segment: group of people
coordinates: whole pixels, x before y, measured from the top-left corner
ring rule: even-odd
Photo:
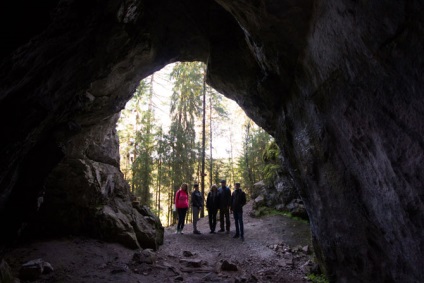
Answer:
[[[243,207],[246,203],[246,194],[241,190],[240,183],[235,183],[235,188],[232,194],[229,187],[226,186],[226,180],[221,180],[221,185],[218,189],[217,185],[212,185],[206,199],[206,207],[208,211],[209,225],[211,234],[214,234],[217,226],[217,215],[219,210],[219,222],[220,226],[218,232],[225,232],[229,235],[231,226],[230,217],[230,213],[233,213],[236,231],[233,238],[240,238],[244,241],[243,211]],[[189,200],[188,185],[184,182],[176,193],[175,198],[175,206],[178,213],[178,221],[176,233],[181,233],[182,235],[186,216],[189,206]],[[193,234],[201,234],[197,227],[197,223],[199,219],[199,213],[204,204],[204,200],[198,184],[193,185],[194,190],[191,194],[191,203],[193,215]]]

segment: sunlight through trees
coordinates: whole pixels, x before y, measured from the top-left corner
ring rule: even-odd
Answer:
[[[193,183],[203,181],[202,174],[204,166],[204,189],[206,194],[212,184],[218,184],[220,179],[226,178],[229,185],[239,182],[248,194],[254,183],[267,178],[278,170],[278,163],[275,158],[272,173],[266,165],[263,157],[266,148],[276,148],[268,146],[273,143],[273,138],[250,120],[236,104],[204,83],[205,67],[203,63],[197,62],[173,64],[141,81],[133,97],[122,112],[117,127],[120,142],[121,170],[129,183],[134,197],[142,204],[147,206],[158,215],[165,226],[174,224],[176,219],[172,207],[175,192],[183,182],[189,183],[189,191]],[[203,149],[205,153],[205,163],[202,167]],[[205,115],[203,128],[203,110]]]

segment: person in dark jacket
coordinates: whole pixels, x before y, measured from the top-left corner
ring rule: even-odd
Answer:
[[[199,213],[201,209],[203,206],[203,198],[202,194],[199,190],[199,186],[197,183],[193,185],[194,190],[191,195],[191,200],[193,216],[193,233],[196,234],[202,234],[198,231],[197,227],[197,223],[199,218]]]
[[[219,207],[220,213],[219,212],[220,222],[220,230],[217,232],[224,232],[224,216],[225,218],[225,223],[226,233],[229,234],[230,228],[230,215],[229,211],[231,203],[231,191],[226,185],[226,180],[222,180],[221,183],[221,187],[218,188],[219,203]]]
[[[216,226],[217,220],[216,218],[218,209],[219,201],[218,197],[217,186],[213,184],[210,191],[207,196],[206,205],[206,207],[208,211],[209,225],[210,229],[210,233],[215,233]]]
[[[233,237],[233,238],[237,238],[241,237],[241,240],[244,241],[244,236],[243,215],[243,207],[246,203],[246,197],[245,193],[241,190],[240,185],[240,183],[235,183],[235,189],[231,197],[231,210],[233,213],[234,219],[235,221],[236,233]]]

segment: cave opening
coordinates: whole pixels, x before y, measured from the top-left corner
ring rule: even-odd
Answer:
[[[194,183],[199,183],[205,203],[212,184],[219,185],[221,179],[226,179],[231,190],[234,190],[234,182],[239,182],[248,195],[248,200],[256,198],[267,185],[271,189],[283,169],[279,165],[280,151],[273,138],[253,122],[235,102],[227,98],[205,83],[206,67],[202,62],[177,62],[164,67],[141,81],[132,97],[121,112],[117,125],[120,150],[120,169],[128,182],[134,201],[148,207],[158,216],[165,227],[175,224],[175,218],[173,204],[176,191],[182,183],[188,183],[190,192]],[[280,204],[280,208],[293,200],[289,199]],[[187,117],[188,121],[178,121],[181,116]],[[200,216],[208,215],[204,207]],[[278,204],[276,198],[270,206]],[[191,220],[192,216],[190,210],[187,218]],[[206,143],[201,146],[204,138]]]

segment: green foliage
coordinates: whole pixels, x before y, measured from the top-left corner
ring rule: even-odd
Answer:
[[[260,217],[278,215],[282,215],[303,223],[309,223],[308,221],[299,217],[294,216],[289,212],[285,211],[281,211],[271,208],[264,206],[262,206],[255,210],[255,217]]]
[[[308,280],[314,283],[327,283],[329,282],[325,275],[323,274],[314,274],[312,273],[307,275]]]
[[[278,175],[282,168],[281,165],[279,158],[280,152],[280,150],[278,146],[275,141],[271,141],[266,147],[263,153],[262,158],[264,162],[263,173],[264,181],[268,184],[272,183]]]
[[[176,64],[171,73],[170,76],[174,81],[173,94],[171,100],[171,114],[174,114],[174,118],[178,118],[180,123],[194,123],[195,117],[199,115],[202,108],[202,102],[201,97],[203,86],[203,64],[199,62],[191,62],[189,63],[180,63]]]
[[[254,124],[252,120],[248,120],[245,126],[245,130],[242,156],[238,160],[238,169],[241,173],[241,178],[244,179],[247,187],[252,188],[254,183],[265,179],[265,173],[269,172],[273,172],[269,167],[267,172],[265,169],[266,164],[264,161],[263,155],[268,146],[271,141],[271,136],[262,129]]]
[[[195,169],[195,163],[198,159],[200,149],[196,142],[196,129],[195,131],[196,120],[201,116],[202,102],[203,78],[203,65],[198,62],[192,62],[190,63],[180,63],[176,64],[171,73],[171,77],[174,81],[173,94],[171,98],[171,106],[170,110],[172,118],[170,131],[170,135],[172,146],[173,170],[174,174],[173,181],[175,189],[184,182],[192,182]]]
[[[146,80],[141,81],[135,94],[136,104],[136,132],[134,144],[134,160],[132,164],[132,170],[133,174],[132,183],[133,193],[140,198],[141,205],[142,204],[150,206],[151,198],[150,188],[153,183],[152,169],[153,163],[152,155],[154,144],[154,137],[156,133],[153,130],[154,120],[154,116],[151,99],[153,95],[151,85],[153,79],[153,75],[149,82]]]
[[[213,121],[217,122],[224,121],[228,119],[229,119],[229,114],[226,106],[223,102],[223,95],[219,93],[212,88],[208,86],[207,86],[206,90],[209,97],[209,102],[212,109],[211,113],[210,114]]]

